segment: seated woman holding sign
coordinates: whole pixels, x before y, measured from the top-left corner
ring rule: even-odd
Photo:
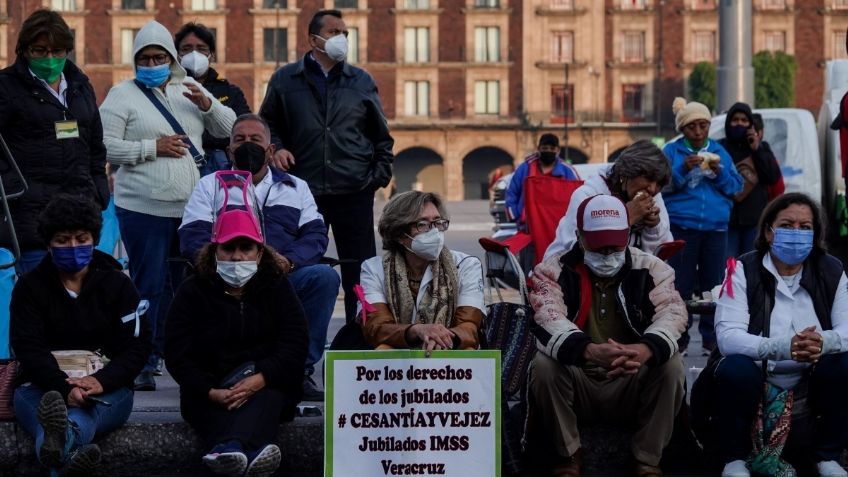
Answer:
[[[180,386],[181,414],[201,437],[209,450],[202,461],[215,473],[232,476],[270,476],[277,470],[281,459],[280,449],[275,445],[281,419],[293,419],[296,404],[300,401],[308,341],[304,311],[287,277],[281,256],[265,244],[256,216],[250,210],[234,209],[222,213],[214,222],[212,240],[198,254],[195,273],[182,284],[173,300],[167,319],[165,342],[166,366]]]
[[[378,226],[385,255],[372,258],[363,263],[360,277],[365,301],[374,306],[367,314],[362,327],[366,340],[377,349],[406,348],[421,348],[427,351],[449,349],[476,349],[478,345],[478,333],[484,311],[482,266],[478,258],[444,248],[444,232],[448,229],[449,221],[441,200],[437,194],[409,191],[393,197],[384,208]]]
[[[49,202],[38,219],[38,231],[49,252],[34,269],[21,277],[13,290],[10,308],[10,342],[22,371],[14,397],[14,410],[19,425],[35,438],[36,456],[43,465],[63,474],[91,475],[101,458],[100,448],[92,440],[120,427],[127,421],[133,406],[133,379],[143,366],[151,348],[151,335],[144,316],[140,318],[139,294],[119,263],[112,257],[95,249],[102,223],[100,208],[89,199],[79,196],[61,194]]]
[[[848,437],[848,417],[844,401],[848,388],[848,283],[840,260],[827,254],[823,242],[825,233],[820,210],[811,198],[801,193],[788,193],[772,201],[762,213],[754,251],[728,261],[727,273],[717,305],[715,320],[718,347],[724,357],[714,354],[693,388],[692,401],[694,422],[706,421],[703,412],[710,412],[719,447],[726,463],[722,475],[728,477],[747,477],[752,474],[775,475],[794,475],[790,466],[780,458],[789,432],[811,425],[816,429],[810,437],[812,457],[817,464],[819,476],[844,477],[848,475],[838,463]],[[805,396],[808,413],[793,408]],[[711,408],[697,403],[713,403]]]

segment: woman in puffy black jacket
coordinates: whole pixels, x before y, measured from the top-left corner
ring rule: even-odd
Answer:
[[[14,64],[0,71],[0,130],[29,187],[24,195],[10,204],[15,226],[23,253],[17,269],[22,273],[35,268],[46,253],[46,245],[37,232],[37,217],[52,197],[59,193],[78,194],[93,198],[103,210],[109,203],[109,190],[105,167],[106,151],[103,141],[103,131],[94,91],[87,77],[68,57],[74,46],[73,36],[68,26],[58,13],[47,10],[36,10],[22,25],[15,50],[17,56]],[[0,170],[8,193],[20,191],[22,187],[6,157],[0,155]]]
[[[296,404],[300,401],[308,338],[303,309],[284,271],[282,257],[264,244],[258,223],[248,210],[230,210],[219,216],[214,226],[212,243],[204,247],[198,255],[196,273],[182,284],[172,302],[166,325],[165,350],[167,368],[180,386],[182,416],[204,440],[208,450],[202,461],[215,473],[236,476],[249,475],[255,477],[269,475],[276,471],[282,455],[275,443],[281,419],[292,419]]]

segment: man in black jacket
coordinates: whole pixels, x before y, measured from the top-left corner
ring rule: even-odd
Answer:
[[[308,183],[325,222],[333,231],[339,258],[356,260],[342,265],[342,283],[345,294],[346,317],[349,322],[355,316],[356,300],[351,288],[358,282],[361,262],[376,255],[373,214],[374,191],[387,185],[391,177],[392,149],[394,141],[390,135],[374,80],[368,73],[345,62],[348,33],[340,11],[324,10],[316,13],[309,25],[309,43],[312,48],[300,61],[283,66],[272,76],[260,114],[269,124],[276,150],[272,166],[291,172]]]
[[[24,22],[18,35],[15,63],[0,72],[0,131],[21,171],[28,187],[25,194],[11,203],[11,212],[23,254],[17,266],[20,274],[36,267],[46,253],[46,245],[37,232],[37,218],[52,197],[60,193],[77,194],[92,198],[104,210],[108,204],[110,195],[105,168],[106,151],[103,142],[103,131],[94,91],[87,77],[68,57],[74,46],[71,30],[58,13],[47,10],[37,10]],[[0,156],[0,171],[8,194],[23,189],[8,158]]]
[[[212,31],[202,24],[191,22],[184,25],[175,35],[175,46],[180,57],[180,63],[187,70],[188,74],[201,83],[204,88],[217,98],[219,102],[233,110],[238,117],[251,112],[242,90],[236,85],[231,83],[209,65],[215,59],[216,49],[215,37]],[[200,175],[203,176],[216,171],[230,168],[229,160],[225,151],[229,145],[229,137],[219,138],[215,137],[208,131],[204,131],[202,142],[206,157],[206,162],[200,169]]]

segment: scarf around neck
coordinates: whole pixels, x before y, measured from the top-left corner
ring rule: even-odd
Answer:
[[[458,276],[457,267],[450,251],[444,246],[439,256],[438,260],[431,262],[429,266],[432,272],[432,279],[428,284],[417,310],[417,322],[427,324],[441,324],[446,327],[450,327],[456,307],[456,298],[458,291]],[[386,254],[383,259],[383,265],[388,305],[398,324],[411,324],[413,314],[416,310],[417,297],[412,295],[409,284],[408,271],[403,252],[391,251]]]

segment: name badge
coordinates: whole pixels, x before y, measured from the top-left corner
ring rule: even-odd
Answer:
[[[78,124],[76,120],[65,120],[61,121],[56,121],[55,124],[56,138],[59,140],[66,139],[79,138],[79,133]]]

